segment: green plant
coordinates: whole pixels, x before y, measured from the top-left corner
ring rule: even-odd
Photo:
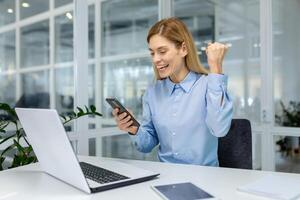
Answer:
[[[280,104],[282,108],[282,115],[275,115],[276,123],[282,126],[295,127],[300,127],[300,102],[290,101],[288,107],[285,107],[285,106],[281,100],[280,103]]]
[[[8,104],[4,103],[0,103],[0,114],[3,113],[0,117],[0,149],[2,151],[0,155],[0,171],[3,170],[4,161],[10,157],[12,157],[12,161],[10,162],[10,166],[7,168],[12,168],[33,163],[38,161],[31,146],[27,139],[23,129],[20,125],[18,118],[15,111]],[[60,115],[62,119],[62,122],[64,125],[73,120],[75,120],[83,116],[89,115],[98,116],[102,116],[102,114],[96,111],[96,107],[92,105],[89,108],[85,105],[85,110],[77,106],[77,110],[65,115]],[[3,150],[2,149],[1,146],[5,146],[6,145]]]
[[[280,115],[275,114],[276,123],[279,125],[287,127],[300,127],[300,102],[290,101],[287,108],[281,100],[280,103],[282,110],[282,114]],[[291,140],[292,137],[288,136],[285,136],[276,142],[276,143],[280,148],[280,152],[284,153],[286,156],[290,155],[292,151]],[[299,153],[299,149],[294,149],[294,153]]]

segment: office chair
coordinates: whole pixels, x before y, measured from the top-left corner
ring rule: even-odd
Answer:
[[[218,152],[219,166],[222,167],[236,168],[247,169],[252,169],[252,144],[251,125],[249,120],[245,119],[232,119],[231,126],[229,131],[226,136],[218,139]]]

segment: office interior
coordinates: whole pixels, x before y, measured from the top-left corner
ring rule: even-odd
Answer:
[[[300,128],[300,106],[299,77],[300,71],[298,59],[300,55],[300,23],[300,0],[132,0],[87,0],[88,7],[76,10],[72,0],[0,0],[0,102],[13,106],[39,108],[55,108],[60,113],[69,113],[78,105],[95,105],[98,111],[102,113],[103,117],[88,117],[78,122],[71,123],[68,128],[68,134],[75,152],[84,155],[157,161],[156,151],[146,154],[137,152],[128,135],[118,130],[111,114],[111,109],[104,99],[108,97],[116,97],[127,107],[131,109],[137,118],[141,120],[142,108],[141,98],[148,85],[155,81],[146,40],[147,31],[156,21],[165,17],[175,16],[183,20],[193,34],[201,61],[206,65],[205,47],[208,41],[216,41],[230,45],[223,65],[225,74],[229,75],[228,90],[234,102],[234,118],[245,118],[251,120],[253,169],[296,173],[300,173],[300,150],[299,146]],[[294,118],[284,118],[283,106],[292,113]],[[76,16],[86,16],[76,21]],[[0,151],[6,147],[0,145]],[[86,56],[82,56],[82,52],[86,52]]]

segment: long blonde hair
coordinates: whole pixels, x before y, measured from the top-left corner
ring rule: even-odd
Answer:
[[[163,19],[159,21],[151,27],[148,33],[147,40],[148,44],[149,42],[151,37],[157,34],[158,35],[162,36],[169,40],[175,44],[177,48],[180,48],[183,42],[185,43],[187,51],[187,55],[185,56],[185,60],[187,68],[191,71],[193,71],[197,73],[208,74],[208,70],[204,68],[204,67],[201,63],[199,58],[197,54],[197,50],[193,40],[192,34],[190,32],[187,28],[185,24],[180,20],[178,18],[172,17],[173,18],[169,18]],[[156,67],[152,67],[154,68],[155,75],[157,80],[163,79],[159,76],[159,74],[157,70]]]

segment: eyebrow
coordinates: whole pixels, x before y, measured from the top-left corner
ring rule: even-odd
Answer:
[[[169,48],[167,46],[161,46],[156,49],[158,50],[162,50],[160,49]],[[148,47],[149,51],[153,51],[150,47],[149,49]]]

